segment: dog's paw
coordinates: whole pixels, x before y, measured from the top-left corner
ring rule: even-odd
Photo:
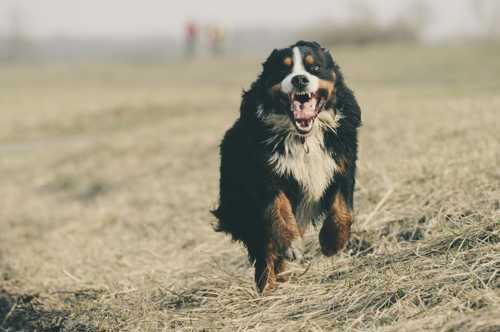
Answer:
[[[319,239],[322,255],[329,257],[334,255],[340,251],[346,246],[349,235],[349,230],[342,229],[338,229],[336,225],[325,224],[322,228],[319,235]]]
[[[303,257],[304,247],[304,243],[301,237],[298,238],[292,241],[291,245],[284,251],[283,255],[287,260],[292,261],[302,261]]]
[[[334,255],[342,249],[342,247],[340,247],[334,244],[333,245],[329,244],[321,244],[321,251],[324,256],[329,257]]]

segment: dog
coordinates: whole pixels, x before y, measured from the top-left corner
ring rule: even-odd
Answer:
[[[248,90],[243,92],[239,118],[225,134],[220,147],[220,191],[217,209],[211,211],[217,220],[215,230],[230,234],[233,240],[242,242],[247,250],[250,261],[255,266],[255,283],[259,292],[274,288],[286,266],[286,260],[301,260],[303,253],[303,235],[308,225],[323,223],[318,236],[323,255],[331,256],[344,248],[350,236],[351,225],[353,221],[353,196],[358,146],[357,131],[361,124],[361,110],[352,91],[346,84],[342,73],[329,51],[316,42],[300,41],[290,47],[274,50],[263,64],[262,72]]]

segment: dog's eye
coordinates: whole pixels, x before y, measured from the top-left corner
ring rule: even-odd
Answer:
[[[318,65],[313,65],[310,67],[310,71],[313,73],[319,73],[320,70],[320,66]]]

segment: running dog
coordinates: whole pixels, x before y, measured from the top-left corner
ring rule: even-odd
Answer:
[[[259,292],[274,288],[285,268],[285,260],[302,259],[304,231],[309,224],[321,224],[319,238],[322,254],[331,256],[344,248],[350,236],[350,231],[353,220],[353,196],[357,155],[357,131],[361,124],[361,110],[352,92],[346,84],[342,72],[329,51],[315,42],[300,41],[290,47],[274,50],[264,63],[262,72],[248,90],[243,92],[239,118],[226,133],[220,147],[220,193],[218,207],[212,212],[218,220],[216,230],[231,234],[232,238],[243,243],[248,251],[249,258],[255,267],[255,282]]]

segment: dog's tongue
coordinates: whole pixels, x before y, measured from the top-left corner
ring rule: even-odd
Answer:
[[[315,98],[311,98],[310,100],[303,103],[299,101],[293,101],[293,111],[294,119],[298,121],[301,120],[309,120],[315,117],[316,115],[316,100]]]

